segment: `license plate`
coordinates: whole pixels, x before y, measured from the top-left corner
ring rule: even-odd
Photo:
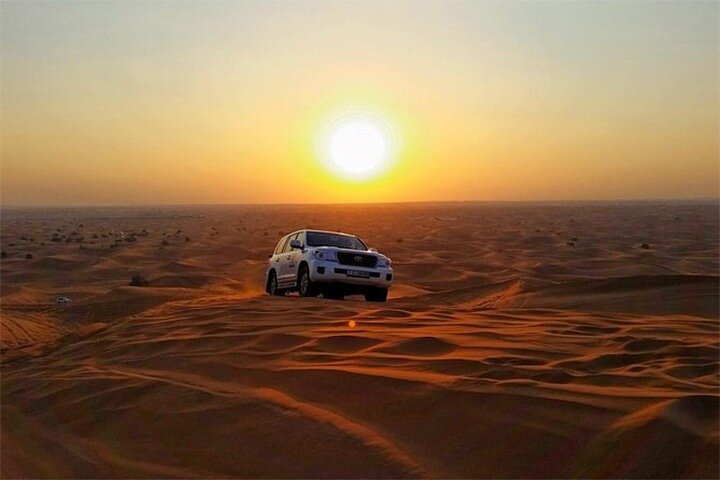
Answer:
[[[365,271],[353,270],[348,270],[347,272],[347,276],[365,278],[369,278],[369,272]]]

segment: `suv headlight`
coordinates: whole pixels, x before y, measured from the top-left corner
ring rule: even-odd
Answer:
[[[377,266],[380,267],[390,267],[392,263],[391,259],[386,257],[379,257],[377,262]]]
[[[315,250],[313,253],[314,257],[320,260],[331,262],[338,262],[338,260],[336,252],[332,250]]]

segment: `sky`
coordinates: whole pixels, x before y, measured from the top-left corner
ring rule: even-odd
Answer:
[[[101,205],[372,202],[466,200],[578,200],[718,197],[720,193],[720,2],[593,2],[309,2],[1,2],[0,7],[0,201],[2,205]],[[379,174],[354,178],[327,167],[328,139],[339,120],[354,112],[376,118],[392,147]]]

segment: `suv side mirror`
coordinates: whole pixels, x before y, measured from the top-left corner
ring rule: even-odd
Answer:
[[[369,248],[369,251],[376,253],[378,253],[378,250],[374,248]]]
[[[302,242],[298,239],[293,239],[290,241],[290,245],[291,249],[301,249],[304,247],[303,246]]]

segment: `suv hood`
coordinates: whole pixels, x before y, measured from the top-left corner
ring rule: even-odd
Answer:
[[[344,248],[331,246],[309,246],[308,249],[330,251],[350,253],[378,255],[379,253],[369,250],[360,250]]]
[[[352,254],[356,254],[371,255],[376,257],[379,259],[388,259],[388,257],[378,252],[370,250],[359,250],[343,248],[339,247],[327,246],[318,246],[316,247],[310,246],[309,249],[316,250],[328,251],[341,252]]]

